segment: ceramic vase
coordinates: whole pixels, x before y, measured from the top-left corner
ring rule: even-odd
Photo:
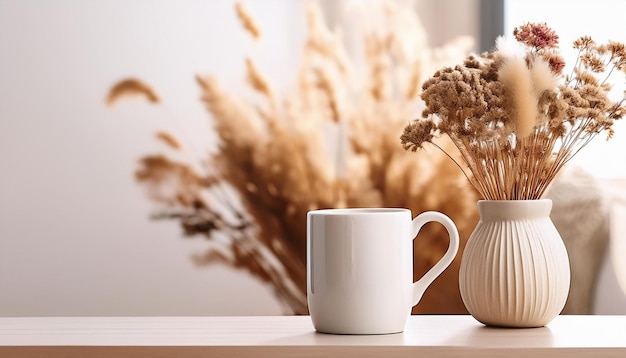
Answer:
[[[462,258],[459,275],[460,292],[464,303],[470,314],[479,321],[488,326],[513,327],[543,327],[561,312],[567,300],[570,283],[570,267],[567,251],[559,233],[549,217],[553,202],[547,198],[542,200],[478,201],[480,221],[468,240]]]

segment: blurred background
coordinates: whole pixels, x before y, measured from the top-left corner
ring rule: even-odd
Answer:
[[[289,313],[270,285],[246,269],[235,269],[229,264],[198,265],[192,257],[204,254],[208,242],[197,236],[185,237],[179,221],[151,219],[158,206],[147,196],[145,187],[134,178],[139,158],[168,149],[152,135],[157,131],[184,133],[185,141],[195,148],[213,150],[218,140],[210,116],[200,98],[202,94],[194,76],[213,74],[229,93],[250,93],[246,78],[246,56],[254,59],[278,92],[290,92],[297,81],[307,29],[306,0],[260,0],[242,2],[263,33],[257,41],[244,30],[233,0],[106,0],[0,0],[0,316],[222,315],[271,315]],[[465,0],[420,0],[394,2],[414,12],[423,28],[428,48],[437,49],[453,44],[473,52],[490,49],[496,37],[527,21],[545,21],[560,34],[564,45],[582,34],[626,42],[626,27],[619,26],[626,11],[626,0],[597,0],[592,7],[588,2]],[[605,219],[591,236],[600,237],[599,266],[594,268],[589,313],[626,315],[626,162],[626,125],[620,123],[611,142],[598,137],[572,164],[576,178],[585,177],[584,185],[593,187],[597,206],[588,208]],[[320,11],[330,29],[339,28],[348,56],[359,56],[364,6],[381,6],[384,1],[319,1]],[[161,100],[157,107],[144,100],[121,100],[112,107],[105,103],[112,85],[129,76],[149,83]],[[565,179],[565,189],[576,191],[578,181]],[[472,43],[454,41],[470,38]]]

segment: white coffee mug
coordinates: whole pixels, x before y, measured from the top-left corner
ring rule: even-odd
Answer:
[[[318,332],[340,334],[382,334],[403,332],[412,308],[419,302],[425,290],[452,262],[458,250],[459,240],[457,228],[450,218],[439,212],[425,212],[412,219],[411,210],[396,208],[374,208],[364,209],[351,208],[347,209],[330,209],[309,211],[307,219],[307,297],[310,315],[314,326]],[[413,283],[413,241],[422,227],[430,221],[440,222],[447,229],[450,239],[448,250],[439,262],[435,265],[417,282]]]

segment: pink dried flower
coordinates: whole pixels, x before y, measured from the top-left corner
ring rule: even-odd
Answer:
[[[559,38],[555,31],[548,27],[546,23],[528,23],[526,24],[515,28],[513,34],[518,41],[523,43],[538,50],[546,48],[557,48],[558,44]]]
[[[565,65],[565,60],[559,55],[552,55],[554,56],[549,56],[548,61],[550,67],[552,71],[556,74],[561,74]]]

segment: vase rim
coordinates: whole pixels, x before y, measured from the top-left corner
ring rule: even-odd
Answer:
[[[529,218],[548,217],[552,208],[552,199],[538,199],[536,200],[478,200],[478,207],[481,220],[488,220],[492,219],[496,220]]]

